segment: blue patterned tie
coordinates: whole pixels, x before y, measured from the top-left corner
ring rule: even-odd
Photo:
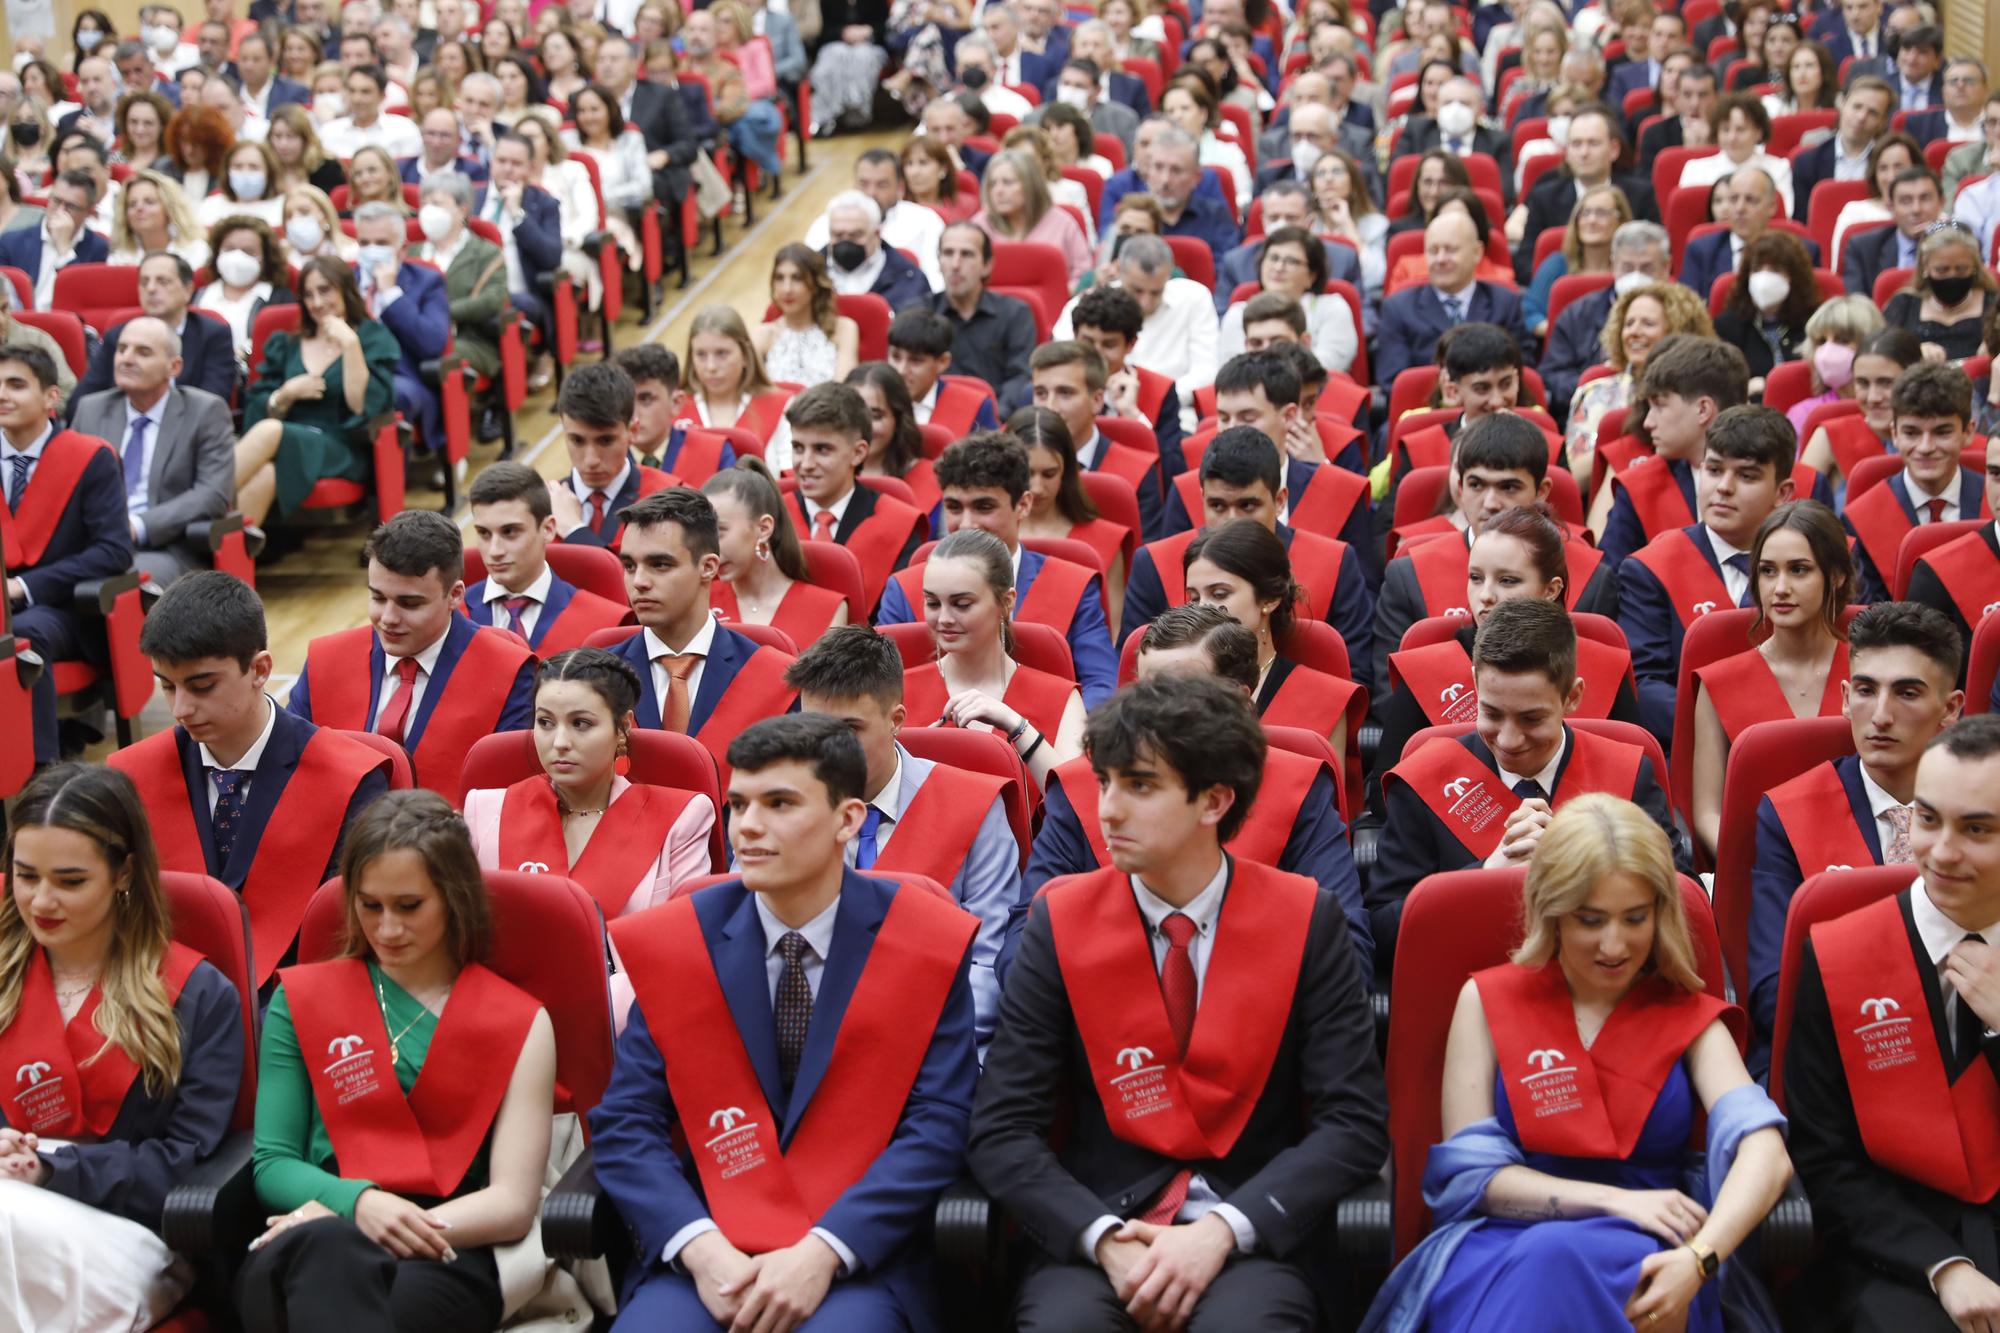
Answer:
[[[1441,298],[1449,319],[1454,326],[1464,322],[1466,317],[1466,309],[1464,301],[1456,296],[1445,296]]]
[[[10,501],[10,509],[18,512],[34,459],[27,454],[17,454],[8,460],[11,470],[9,487]]]
[[[882,813],[878,807],[869,806],[856,841],[856,858],[855,865],[857,870],[866,870],[872,867],[878,856],[877,839]]]
[[[212,815],[212,835],[216,850],[218,868],[227,868],[233,849],[233,841],[241,815],[241,796],[238,785],[246,775],[242,770],[211,768],[209,772],[217,791],[217,799]]]
[[[1725,565],[1743,575],[1747,579],[1751,578],[1750,559],[1748,554],[1739,552],[1726,558]],[[1743,597],[1738,601],[1741,606],[1755,606],[1755,585],[1753,579],[1746,587]]]
[[[125,488],[128,498],[143,495],[145,484],[144,456],[145,452],[145,431],[151,423],[148,417],[138,416],[133,420],[125,447],[123,462]]]

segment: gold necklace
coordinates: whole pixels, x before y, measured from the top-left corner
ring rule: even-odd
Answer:
[[[413,995],[410,997],[419,1004],[419,1013],[403,1026],[401,1030],[390,1037],[390,1051],[392,1066],[399,1061],[399,1039],[410,1032],[431,1010]],[[378,973],[375,982],[379,1007],[383,1017],[386,1030],[389,1019],[386,1007],[386,1000]]]

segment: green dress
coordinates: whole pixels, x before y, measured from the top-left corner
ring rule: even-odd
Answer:
[[[282,517],[297,508],[318,481],[331,477],[366,482],[372,469],[372,446],[367,424],[393,409],[394,376],[402,351],[393,334],[377,320],[363,320],[355,326],[370,374],[362,413],[349,414],[343,389],[344,357],[338,357],[322,372],[327,389],[320,399],[295,402],[283,419],[283,436],[276,458],[276,512]],[[245,430],[270,415],[269,400],[287,381],[306,372],[300,334],[282,331],[267,338],[262,359],[246,396],[243,422]]]
[[[258,1199],[274,1213],[288,1212],[310,1201],[317,1201],[339,1216],[352,1221],[357,1199],[373,1182],[342,1178],[327,1131],[316,1105],[309,1073],[302,1057],[283,984],[274,991],[262,1028],[253,1140],[253,1180]],[[414,1087],[439,1020],[370,961],[368,965],[371,989],[380,986],[387,1030],[397,1034],[395,1072],[405,1095]],[[474,1158],[453,1198],[484,1188],[488,1184],[490,1136]]]

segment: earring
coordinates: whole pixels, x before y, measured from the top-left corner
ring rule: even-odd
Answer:
[[[769,540],[759,537],[755,549],[755,557],[758,561],[768,563],[771,558],[771,553]]]

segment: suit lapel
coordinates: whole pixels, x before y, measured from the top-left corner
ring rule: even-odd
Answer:
[[[846,871],[828,956],[824,961],[819,988],[785,1119],[785,1137],[788,1142],[827,1069],[843,1016],[863,970],[875,936],[886,914],[886,896],[852,871]]]
[[[857,481],[845,512],[835,534],[836,541],[844,545],[863,522],[873,515],[876,503],[876,492]]]
[[[611,650],[633,667],[641,682],[641,690],[635,713],[635,721],[637,725],[654,729],[663,729],[663,716],[655,686],[651,662],[647,659],[644,629],[638,629]]]
[[[246,880],[267,823],[295,770],[311,733],[308,725],[280,708],[269,741],[254,773],[242,812],[242,821],[232,845],[232,855],[222,878],[232,888],[239,888]]]
[[[530,643],[531,648],[539,650],[542,642],[573,598],[576,589],[558,576],[552,576],[549,592],[541,607]]]
[[[694,699],[690,703],[688,734],[693,735],[700,731],[743,663],[754,651],[754,644],[724,627],[718,626],[709,656],[703,667],[701,684]]]
[[[784,1107],[769,977],[766,967],[767,944],[753,894],[743,890],[738,907],[723,921],[719,933],[709,940],[715,972],[768,1105],[782,1117]]]
[[[488,580],[483,579],[468,586],[465,592],[461,605],[467,617],[476,625],[489,626],[494,624],[492,607],[485,597]]]
[[[1898,472],[1887,479],[1892,495],[1905,518],[1913,525],[1919,521],[1917,512],[1909,494],[1905,474]]]
[[[178,388],[170,385],[163,400],[160,422],[148,476],[148,497],[158,496],[165,497],[167,493],[167,475],[171,453],[180,447],[189,427],[188,413],[184,398]],[[191,321],[203,318],[191,313],[188,317]]]
[[[203,863],[210,876],[221,880],[223,869],[218,863],[213,837],[212,818],[208,802],[208,777],[200,756],[200,749],[183,727],[175,726],[174,734],[183,774],[185,791],[202,849]]]
[[[1859,756],[1844,756],[1836,761],[1835,767],[1847,796],[1851,814],[1876,864],[1881,864],[1884,854],[1880,842],[1879,828],[1868,799],[1862,778]]]
[[[420,743],[427,721],[447,688],[455,664],[479,628],[461,617],[453,617],[439,655],[411,724],[406,730],[406,749],[413,752]]]

